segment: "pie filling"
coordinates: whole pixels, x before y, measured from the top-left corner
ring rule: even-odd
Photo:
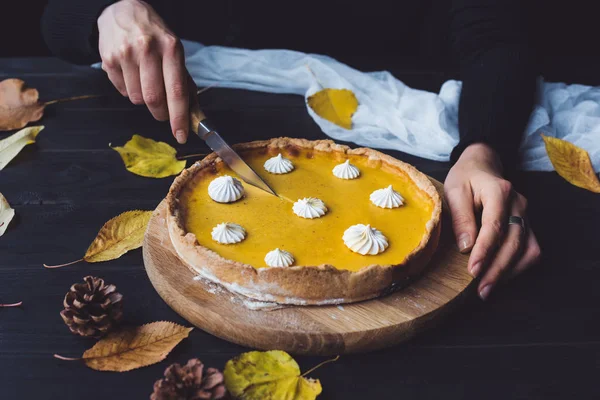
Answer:
[[[332,265],[337,268],[355,271],[373,264],[386,265],[402,263],[408,254],[418,246],[426,232],[426,223],[431,219],[434,205],[433,200],[424,192],[402,171],[379,161],[370,160],[365,156],[322,152],[290,147],[279,149],[254,149],[241,152],[241,156],[281,197],[275,197],[245,183],[243,198],[231,203],[219,203],[209,198],[208,185],[216,178],[223,175],[238,176],[223,163],[200,170],[180,193],[180,204],[184,210],[186,230],[195,234],[199,244],[210,249],[225,258],[261,268],[267,267],[264,255],[277,248],[289,252],[294,256],[294,265],[303,266]],[[357,224],[369,225],[383,233],[390,245],[378,255],[362,255],[349,250],[342,238],[346,229]],[[219,244],[211,236],[214,227],[225,222],[236,223],[246,230],[245,240],[232,244]],[[293,212],[294,201],[310,197],[320,199],[326,204],[327,213],[315,219],[301,218]],[[402,196],[404,205],[394,208],[381,208],[370,202],[370,195],[376,190],[390,187]],[[293,162],[294,170],[284,174],[273,174],[264,170],[264,162],[279,154]],[[333,168],[347,159],[361,171],[357,179],[338,179],[332,172]]]

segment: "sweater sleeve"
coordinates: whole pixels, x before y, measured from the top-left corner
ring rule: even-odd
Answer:
[[[509,173],[519,165],[518,151],[526,125],[533,107],[536,87],[536,76],[533,56],[528,37],[526,1],[518,0],[453,0],[450,23],[452,52],[455,56],[463,83],[459,106],[459,123],[460,141],[451,154],[451,162],[455,162],[468,145],[479,142],[489,144],[499,155],[506,172]]]
[[[45,8],[41,23],[42,33],[47,46],[54,55],[67,61],[77,64],[89,64],[99,61],[97,29],[97,19],[105,8],[117,0],[50,0]]]
[[[42,33],[46,43],[51,52],[58,57],[76,64],[90,64],[101,60],[98,50],[98,34],[97,19],[105,8],[119,0],[49,0],[42,18]],[[146,0],[163,19],[178,37],[201,41],[207,44],[225,44],[226,37],[229,31],[229,21],[231,10],[231,0],[193,2],[184,0]]]

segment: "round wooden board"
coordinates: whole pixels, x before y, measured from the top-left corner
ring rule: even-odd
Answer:
[[[459,253],[454,244],[449,222],[444,219],[440,244],[433,259],[423,275],[409,286],[396,292],[383,297],[358,303],[335,306],[318,306],[288,307],[272,310],[254,310],[247,307],[247,299],[232,293],[214,283],[194,279],[195,275],[177,256],[169,238],[165,220],[166,206],[164,200],[156,210],[148,226],[143,247],[144,262],[147,273],[156,290],[169,306],[195,326],[222,339],[257,349],[281,349],[293,354],[327,355],[366,351],[391,346],[407,339],[436,323],[454,307],[473,281],[466,268],[468,256]],[[438,190],[442,193],[442,184],[432,179]]]

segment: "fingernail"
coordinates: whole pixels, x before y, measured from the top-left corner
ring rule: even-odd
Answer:
[[[473,265],[470,270],[469,273],[475,278],[479,275],[481,268],[481,262],[478,262]]]
[[[479,293],[479,295],[482,300],[486,300],[490,293],[492,288],[492,285],[486,285]]]
[[[470,248],[472,244],[471,241],[471,235],[468,233],[464,233],[459,236],[458,241],[459,251],[463,252]]]
[[[185,133],[183,130],[178,130],[175,135],[176,139],[179,144],[185,144],[187,140]]]

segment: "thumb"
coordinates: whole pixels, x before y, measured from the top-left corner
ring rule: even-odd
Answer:
[[[477,227],[474,210],[473,195],[470,186],[464,185],[459,187],[445,188],[445,194],[450,210],[453,227],[458,247],[461,252],[469,252],[474,245],[477,234]]]

